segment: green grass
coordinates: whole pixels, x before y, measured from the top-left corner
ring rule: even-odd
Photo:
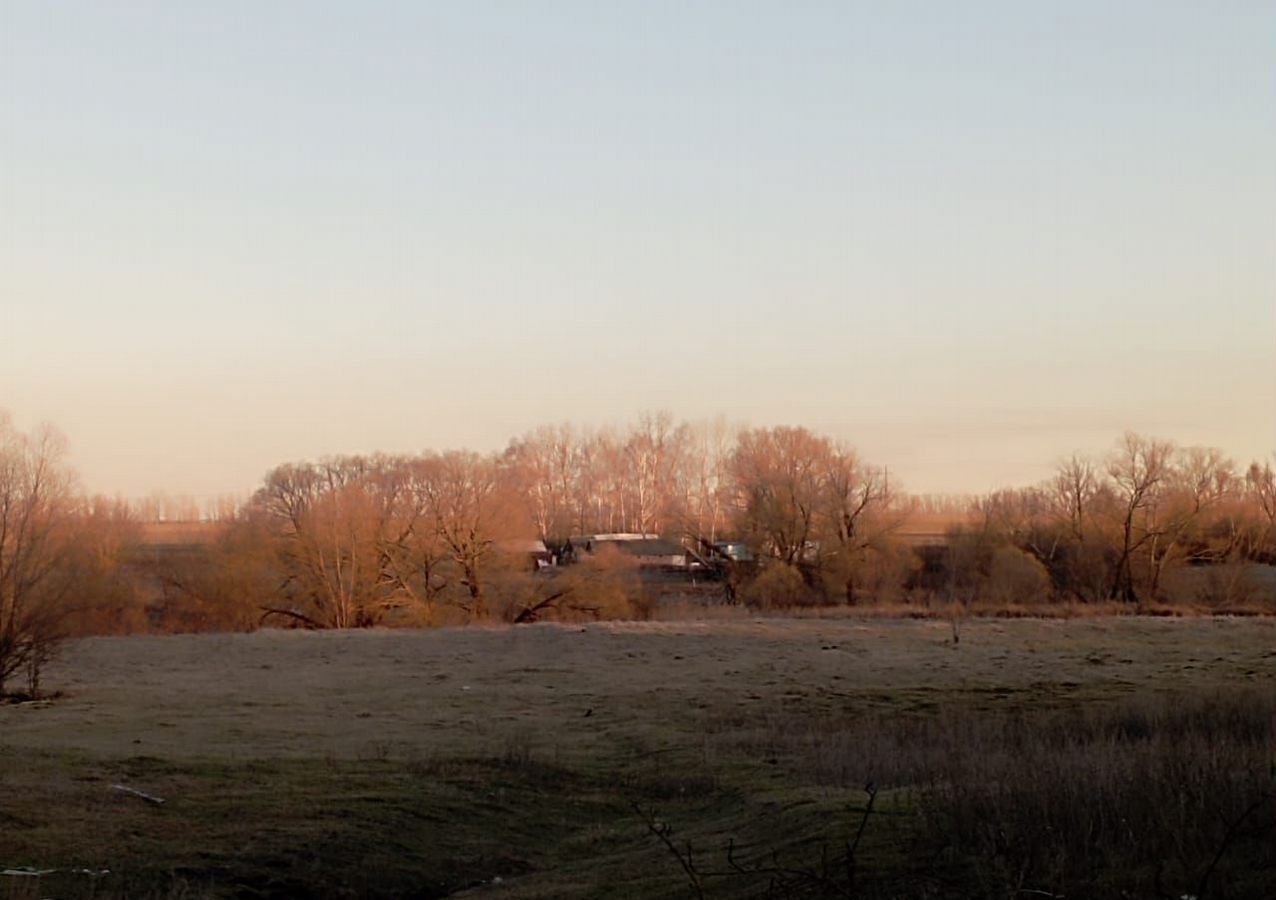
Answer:
[[[515,753],[481,760],[259,760],[249,764],[169,762],[143,756],[107,762],[74,755],[7,751],[0,755],[5,774],[0,855],[10,867],[110,869],[111,874],[96,878],[63,872],[42,877],[37,892],[43,896],[436,897],[501,884],[503,895],[527,897],[583,896],[653,897],[686,895],[688,884],[676,861],[649,833],[637,808],[673,825],[678,842],[691,841],[707,871],[724,867],[726,842],[734,837],[747,857],[776,852],[800,864],[814,858],[820,840],[854,827],[855,814],[836,792],[800,790],[765,764],[723,778],[700,761],[660,753],[624,766],[580,772]],[[161,807],[111,790],[112,783],[128,784],[166,799]],[[34,879],[9,879],[9,890],[35,890]]]
[[[97,877],[61,871],[40,878],[5,878],[0,897],[441,897],[467,893],[520,897],[841,896],[1014,896],[1022,889],[1089,897],[1149,896],[1164,883],[1183,893],[1199,883],[1217,849],[1227,850],[1212,879],[1216,896],[1265,897],[1276,866],[1261,850],[1276,833],[1276,779],[1270,770],[1275,702],[1253,692],[1048,711],[989,712],[974,706],[952,706],[942,714],[810,717],[790,711],[718,726],[699,748],[630,749],[590,766],[567,765],[515,743],[488,757],[253,760],[243,764],[137,756],[109,761],[66,752],[0,750],[0,856],[9,867],[111,870]],[[854,890],[846,890],[845,846],[863,820]],[[1269,798],[1234,842],[1227,831],[1247,802]],[[119,783],[165,798],[161,806],[112,790]],[[876,804],[867,815],[864,784],[876,783]],[[776,878],[788,878],[791,891],[776,892]],[[652,830],[669,828],[670,849]]]
[[[1022,889],[1093,898],[1195,894],[1215,852],[1224,849],[1203,898],[1267,898],[1276,879],[1276,710],[1270,628],[1242,623],[1016,623],[973,626],[956,649],[930,624],[764,624],[699,631],[633,628],[316,636],[283,635],[91,642],[69,652],[61,676],[66,698],[0,710],[0,866],[63,870],[40,878],[0,877],[0,900],[148,897],[695,897],[1023,897]],[[853,889],[841,856],[864,817],[867,781],[879,791],[857,850]],[[121,783],[166,799],[160,807],[111,789]],[[1227,832],[1249,804],[1267,799],[1234,836]],[[651,829],[671,831],[672,851]],[[97,878],[65,869],[111,870]],[[259,683],[267,659],[275,676]]]

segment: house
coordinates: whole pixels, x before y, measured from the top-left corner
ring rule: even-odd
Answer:
[[[521,557],[527,561],[528,568],[532,571],[537,571],[555,566],[557,561],[555,556],[547,547],[544,542],[538,539],[514,539],[497,541],[494,546],[500,553],[511,556]]]
[[[652,534],[630,533],[604,533],[589,535],[579,535],[571,537],[566,545],[565,554],[575,561],[580,561],[609,547],[633,559],[641,570],[686,571],[689,565],[688,552],[675,541]]]
[[[752,562],[754,558],[746,543],[741,541],[732,541],[720,540],[714,542],[712,546],[716,554],[721,556],[733,562]]]

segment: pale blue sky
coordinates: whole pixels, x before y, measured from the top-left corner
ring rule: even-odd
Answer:
[[[0,402],[23,428],[48,419],[66,431],[87,486],[106,492],[248,492],[272,464],[326,453],[456,446],[492,449],[539,422],[618,423],[647,408],[767,424],[805,424],[853,442],[917,490],[973,491],[1040,479],[1063,453],[1105,450],[1124,428],[1222,447],[1244,461],[1276,449],[1276,4],[1265,2],[478,3],[0,3]]]

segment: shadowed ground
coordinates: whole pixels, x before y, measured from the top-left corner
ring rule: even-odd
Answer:
[[[956,644],[949,622],[781,620],[357,632],[263,631],[251,634],[87,639],[70,646],[47,676],[47,688],[65,693],[55,702],[0,706],[0,866],[110,868],[94,886],[99,894],[278,896],[438,896],[468,890],[514,896],[685,896],[692,888],[674,856],[655,840],[632,805],[679,820],[679,834],[719,861],[728,837],[758,849],[841,839],[854,828],[864,796],[855,785],[829,783],[826,760],[778,757],[765,731],[886,716],[924,720],[956,709],[972,716],[1097,706],[1130,698],[1276,684],[1276,622],[1264,619],[1131,619],[965,621]],[[863,848],[886,872],[907,870],[889,820],[880,818]],[[41,880],[65,896],[88,890],[86,876],[54,873]],[[158,808],[110,789],[121,782],[167,799]],[[0,880],[0,897],[22,895],[34,878]],[[750,893],[757,885],[722,885],[721,896]]]

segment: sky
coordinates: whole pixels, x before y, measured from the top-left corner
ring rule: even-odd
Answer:
[[[1276,451],[1276,5],[1269,2],[984,0],[915,2],[218,2],[51,3],[0,0],[0,406],[24,430],[47,420],[62,430],[87,489],[134,498],[159,490],[202,497],[251,491],[274,464],[330,454],[456,447],[493,450],[540,423],[621,424],[648,409],[762,425],[801,424],[850,442],[916,492],[974,492],[1040,480],[1071,451],[1104,453],[1124,430],[1222,448],[1241,462]]]

